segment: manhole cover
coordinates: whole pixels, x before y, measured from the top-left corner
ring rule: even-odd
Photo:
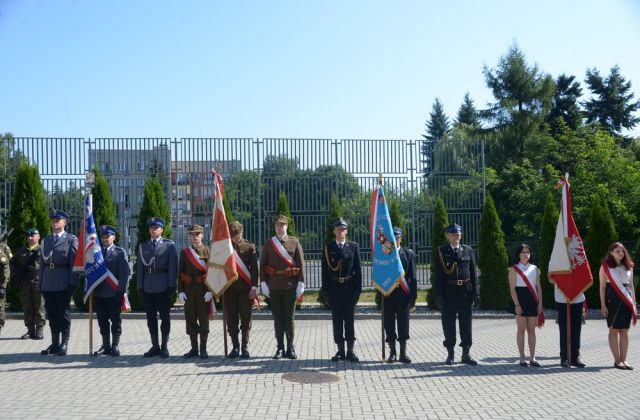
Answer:
[[[312,371],[305,371],[303,372],[297,372],[287,373],[283,375],[283,379],[290,381],[308,384],[317,383],[326,383],[335,382],[339,381],[339,376],[327,373]]]

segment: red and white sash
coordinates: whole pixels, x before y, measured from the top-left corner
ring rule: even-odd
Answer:
[[[278,256],[291,268],[296,268],[295,263],[281,243],[277,236],[273,236],[269,241],[272,247]]]
[[[535,304],[538,305],[539,303],[539,299],[536,292],[525,273],[516,265],[511,266],[517,274],[519,274],[522,279],[528,288],[533,297]],[[540,326],[544,325],[545,320],[543,310],[538,315],[538,320],[537,325]]]
[[[245,264],[242,260],[240,256],[234,248],[233,253],[238,271],[239,276],[250,286],[253,286],[252,282],[250,272],[249,270]]]
[[[612,274],[607,264],[605,262],[602,266],[607,277],[612,287],[615,291],[619,297],[627,306],[632,312],[634,325],[636,324],[637,320],[637,310],[632,298],[627,291],[622,282],[621,279],[615,278]]]
[[[206,274],[208,268],[206,262],[200,258],[200,257],[191,246],[190,246],[183,249],[184,254],[194,267],[204,274]]]

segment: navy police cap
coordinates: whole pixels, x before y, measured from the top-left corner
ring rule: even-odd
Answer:
[[[147,221],[148,226],[158,226],[163,227],[165,226],[165,222],[162,218],[156,217],[150,217]]]
[[[118,229],[113,226],[109,225],[101,225],[99,229],[101,235],[116,235],[118,231]]]
[[[334,228],[339,227],[348,228],[348,224],[344,219],[340,218],[336,220],[335,220],[333,224],[333,226]]]
[[[68,219],[69,216],[68,215],[65,211],[56,209],[51,209],[49,216],[50,219]]]
[[[460,225],[453,223],[455,224],[452,224],[446,228],[447,233],[462,233],[462,228]]]
[[[393,232],[395,237],[402,236],[403,236],[403,232],[401,228],[399,227],[393,227]]]

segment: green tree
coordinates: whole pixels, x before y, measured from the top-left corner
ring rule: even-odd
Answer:
[[[489,151],[488,155],[489,161],[495,168],[499,168],[510,161],[517,161],[521,158],[524,147],[525,139],[537,130],[550,110],[554,89],[554,81],[550,76],[542,72],[535,64],[531,66],[527,63],[524,53],[516,45],[512,45],[505,56],[501,57],[496,69],[489,69],[486,65],[483,71],[487,87],[491,90],[496,101],[490,104],[489,108],[480,112],[481,119],[491,125],[490,130],[495,135],[488,138]]]
[[[598,122],[610,133],[615,136],[620,136],[623,129],[632,130],[640,121],[640,117],[634,115],[640,108],[640,100],[634,101],[634,94],[631,88],[631,81],[627,81],[621,74],[620,69],[617,65],[611,68],[609,76],[604,79],[597,69],[587,69],[585,82],[592,94],[591,98],[583,102],[587,123]]]
[[[432,110],[426,123],[426,134],[421,135],[426,139],[421,146],[421,161],[423,164],[423,173],[428,174],[433,170],[435,145],[441,139],[445,138],[450,130],[451,129],[449,120],[444,111],[443,105],[437,97],[432,106]]]
[[[39,174],[37,166],[32,165],[25,161],[21,161],[17,168],[15,190],[12,198],[9,216],[9,225],[13,230],[8,239],[8,244],[14,253],[24,244],[27,230],[32,227],[37,227],[43,238],[50,234],[50,225],[45,200],[45,194]],[[19,299],[18,288],[14,281],[11,281],[7,290],[7,301],[12,309],[20,310],[22,307]]]
[[[455,123],[456,126],[460,125],[464,125],[470,127],[479,127],[480,123],[477,110],[468,92],[466,92],[462,103],[458,111]]]
[[[288,201],[287,196],[282,190],[279,194],[275,215],[284,215],[288,217],[289,221],[288,230],[288,234],[292,236],[296,236],[295,222],[293,218],[289,209]],[[272,235],[275,235],[275,228],[272,224]]]
[[[148,177],[143,194],[143,202],[138,216],[137,229],[137,241],[134,249],[138,251],[140,243],[150,239],[149,231],[147,221],[149,217],[160,217],[165,221],[165,225],[162,238],[172,239],[171,219],[169,210],[160,181],[152,177]],[[128,294],[132,309],[139,310],[144,309],[144,304],[138,295],[137,286],[137,264],[133,265],[133,274],[130,281],[128,289]],[[171,303],[175,302],[175,296],[172,296]]]
[[[561,131],[558,125],[558,118],[562,118],[568,127],[574,130],[578,128],[582,123],[583,116],[579,104],[579,99],[583,93],[579,82],[575,80],[575,76],[570,76],[562,74],[556,78],[556,88],[553,97],[552,106],[548,118],[552,133],[556,134]]]
[[[590,287],[585,293],[588,302],[591,307],[599,307],[599,298],[598,277],[600,262],[607,254],[609,245],[618,240],[618,238],[612,217],[607,204],[599,195],[596,195],[593,201],[589,221],[589,228],[584,243],[585,250],[594,280],[594,286]]]
[[[431,239],[430,243],[431,249],[431,288],[427,296],[427,300],[429,308],[436,308],[436,300],[438,293],[438,286],[434,276],[434,268],[435,264],[439,264],[439,258],[438,247],[448,244],[445,229],[449,224],[447,212],[443,199],[438,197],[434,208],[433,219],[433,223],[431,231]]]
[[[550,308],[554,306],[554,288],[548,279],[548,267],[554,243],[556,227],[558,219],[558,211],[555,204],[556,200],[551,192],[547,192],[546,201],[541,225],[540,242],[540,250],[534,261],[540,270],[540,274],[543,302],[546,308]]]
[[[327,224],[325,234],[325,243],[329,243],[335,240],[335,236],[333,232],[333,223],[338,219],[343,218],[343,213],[342,208],[340,202],[335,194],[331,195],[330,205],[331,211],[327,219]]]
[[[400,204],[400,200],[396,197],[390,197],[388,201],[389,203],[389,213],[391,221],[393,227],[400,227],[403,231],[403,235],[405,238],[408,237],[406,230],[406,220],[401,211]]]
[[[506,309],[509,297],[508,272],[508,258],[505,243],[505,237],[501,226],[501,222],[495,207],[493,199],[488,195],[481,214],[478,250],[478,266],[481,272],[480,279],[481,306],[486,309]]]

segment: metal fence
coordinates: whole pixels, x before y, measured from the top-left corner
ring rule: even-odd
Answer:
[[[418,279],[420,286],[429,286],[427,265],[430,261],[430,243],[434,204],[438,196],[443,198],[450,221],[463,225],[466,243],[475,246],[478,240],[480,211],[485,199],[484,149],[482,142],[465,140],[442,140],[434,143],[420,140],[239,138],[39,138],[17,137],[2,144],[3,188],[0,192],[0,218],[7,219],[14,187],[16,164],[22,156],[38,166],[49,206],[65,209],[70,213],[69,231],[77,232],[81,223],[85,172],[95,166],[107,177],[117,212],[121,244],[133,256],[137,238],[136,227],[146,181],[151,173],[159,175],[165,188],[167,201],[171,210],[174,238],[180,248],[188,243],[187,226],[197,222],[209,229],[213,186],[210,170],[216,167],[225,180],[225,194],[235,217],[245,225],[245,237],[255,243],[260,253],[262,242],[271,235],[278,194],[282,191],[287,194],[289,206],[308,261],[308,288],[320,287],[320,259],[328,223],[331,195],[336,193],[350,226],[349,237],[360,244],[364,261],[369,260],[369,201],[379,173],[383,175],[384,190],[390,199],[397,199],[406,222],[405,245],[416,251],[420,269]],[[370,286],[369,276],[365,276],[365,286]]]

